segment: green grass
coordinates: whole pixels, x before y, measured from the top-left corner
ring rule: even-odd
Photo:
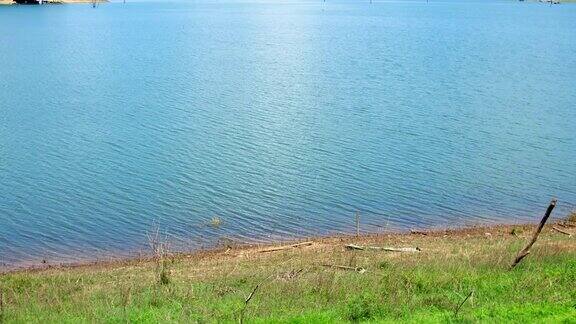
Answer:
[[[511,234],[511,227],[490,228],[491,236],[486,236],[482,230],[424,236],[398,235],[373,237],[317,240],[312,247],[267,253],[261,253],[245,248],[175,258],[168,268],[169,284],[159,284],[153,261],[143,261],[60,269],[11,273],[0,276],[0,287],[3,296],[2,321],[9,323],[117,323],[126,322],[145,323],[168,322],[238,322],[246,298],[258,283],[262,283],[245,309],[244,322],[251,323],[417,322],[531,322],[576,323],[576,245],[573,238],[545,230],[528,257],[513,270],[508,270],[509,265],[530,234],[530,229],[518,228],[519,237]],[[346,251],[342,245],[349,242],[393,246],[420,246],[423,251],[419,253],[393,253],[373,251]],[[325,267],[325,263],[342,265],[361,266],[368,270],[364,274]],[[455,309],[472,290],[472,295],[455,316]]]

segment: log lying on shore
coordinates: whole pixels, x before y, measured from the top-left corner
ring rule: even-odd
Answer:
[[[375,250],[379,251],[396,252],[419,252],[422,250],[418,247],[404,247],[400,248],[390,247],[365,246],[361,246],[353,244],[349,244],[345,246],[347,249],[354,250]]]
[[[572,233],[571,233],[560,228],[556,226],[553,226],[552,229],[558,232],[566,235],[570,237],[572,236]]]
[[[302,242],[300,243],[283,246],[267,248],[262,250],[257,251],[261,253],[268,252],[272,252],[285,250],[295,248],[312,245],[313,243],[312,241],[308,241],[306,242]]]

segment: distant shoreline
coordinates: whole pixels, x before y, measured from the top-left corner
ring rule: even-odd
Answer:
[[[351,241],[364,241],[379,238],[402,240],[418,237],[431,238],[447,236],[464,240],[471,235],[480,235],[495,232],[509,232],[516,228],[527,232],[536,227],[536,222],[515,224],[510,223],[487,224],[458,227],[433,228],[429,229],[416,229],[383,233],[377,233],[367,232],[357,236],[348,233],[323,235],[311,237],[304,237],[299,239],[281,240],[265,243],[236,242],[193,250],[181,252],[177,251],[170,253],[177,259],[183,259],[203,257],[214,258],[226,257],[230,251],[237,253],[253,252],[257,250],[312,241],[316,243]],[[24,262],[0,267],[0,275],[5,274],[22,272],[52,270],[97,267],[98,268],[112,268],[129,265],[152,262],[154,258],[152,253],[140,253],[133,256],[116,256],[112,254],[107,258],[99,258],[91,260],[74,261],[70,262],[49,260]],[[553,226],[565,222],[562,220],[550,222],[546,225],[546,231],[552,231]]]

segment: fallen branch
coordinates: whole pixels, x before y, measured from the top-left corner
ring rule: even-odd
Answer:
[[[306,242],[305,242],[289,245],[284,246],[267,248],[262,250],[257,251],[261,253],[267,252],[271,252],[285,250],[299,247],[308,246],[312,245],[313,243],[312,241],[308,241]]]
[[[557,201],[556,199],[552,199],[546,211],[544,216],[541,220],[532,237],[529,243],[519,252],[514,261],[510,267],[510,270],[514,268],[520,261],[530,254],[530,249],[536,241],[552,211],[556,205]]]
[[[410,233],[416,235],[424,235],[424,236],[428,235],[428,233],[423,231],[417,230],[412,229],[411,231],[410,229]]]
[[[359,273],[363,273],[366,272],[366,269],[361,267],[356,267],[337,265],[327,264],[323,264],[323,266],[328,267],[340,269],[347,270],[355,271]]]
[[[455,311],[454,315],[455,317],[457,316],[459,311],[464,304],[473,294],[474,290],[472,290],[467,296],[459,305]]]
[[[419,252],[422,250],[418,247],[410,247],[400,248],[388,247],[366,246],[361,246],[353,244],[349,244],[345,246],[347,249],[354,250],[375,250],[391,252]]]
[[[555,226],[553,226],[552,229],[558,232],[569,236],[570,238],[572,235],[572,233],[566,231],[559,228]]]

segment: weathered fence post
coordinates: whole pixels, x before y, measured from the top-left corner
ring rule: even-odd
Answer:
[[[530,249],[536,241],[538,237],[550,215],[552,211],[556,205],[557,201],[556,199],[552,199],[548,207],[544,216],[541,220],[532,237],[529,243],[519,252],[510,268],[511,270],[523,259],[530,253]]]

